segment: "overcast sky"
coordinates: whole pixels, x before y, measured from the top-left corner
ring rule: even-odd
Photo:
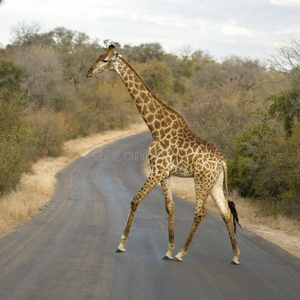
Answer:
[[[283,42],[300,35],[300,0],[145,0],[52,0],[0,0],[0,43],[4,46],[10,42],[11,35],[10,28],[23,21],[27,23],[36,22],[40,24],[43,32],[62,26],[68,29],[86,33],[92,39],[98,39],[101,43],[105,38],[124,44],[138,45],[142,43],[159,42],[166,52],[176,52],[184,47],[189,47],[192,51],[203,50],[215,57],[220,59],[229,55],[262,59],[274,52],[274,48]]]

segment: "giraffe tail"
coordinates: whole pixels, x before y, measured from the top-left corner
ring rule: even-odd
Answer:
[[[228,187],[227,172],[227,165],[225,161],[224,160],[223,167],[225,178],[225,185],[226,193],[228,201],[228,205],[233,216],[233,221],[234,231],[236,234],[236,225],[239,225],[242,229],[242,227],[239,222],[238,215],[237,211],[236,210],[234,201],[231,201],[229,195]]]

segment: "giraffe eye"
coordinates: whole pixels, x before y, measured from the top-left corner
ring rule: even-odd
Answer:
[[[103,62],[106,63],[109,61],[104,59],[103,58]]]

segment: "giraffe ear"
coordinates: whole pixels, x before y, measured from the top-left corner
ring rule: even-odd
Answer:
[[[118,56],[119,56],[117,52],[115,53],[113,54],[115,54],[112,58],[113,61],[117,60]]]

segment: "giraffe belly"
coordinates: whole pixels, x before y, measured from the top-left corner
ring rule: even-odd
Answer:
[[[194,170],[191,168],[185,167],[187,168],[176,166],[178,167],[176,167],[170,172],[170,176],[171,175],[179,177],[183,177],[187,178],[190,177],[194,177]]]
[[[191,173],[185,172],[173,172],[175,173],[170,173],[170,175],[178,177],[186,178],[190,178],[194,177],[194,172],[189,172]]]

